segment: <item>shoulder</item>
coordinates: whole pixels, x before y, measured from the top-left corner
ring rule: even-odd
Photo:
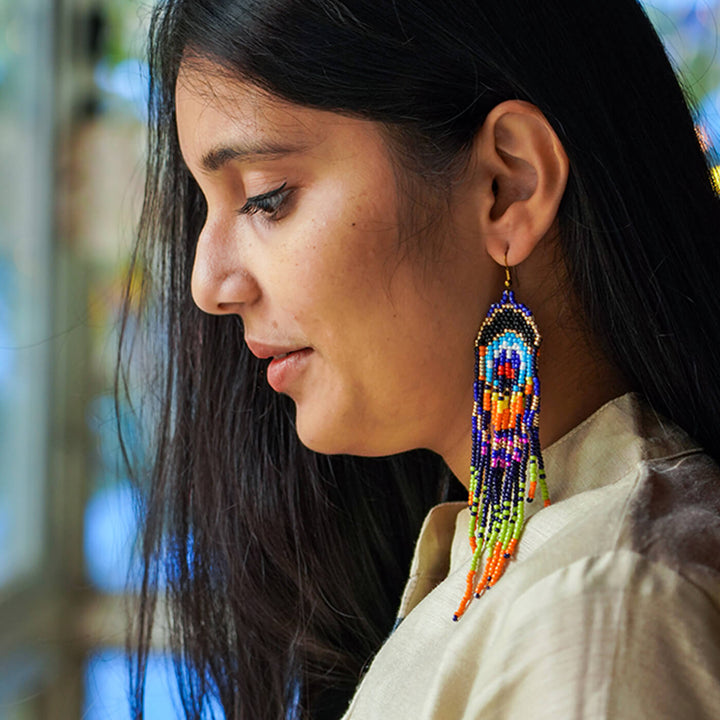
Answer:
[[[590,718],[715,718],[720,704],[720,468],[700,450],[690,450],[640,461],[615,483],[580,494],[537,514],[527,529],[534,546],[504,582],[502,603],[490,602],[496,614],[491,629],[482,621],[490,607],[482,608],[484,597],[467,616],[466,638],[457,636],[454,654],[477,659],[465,717],[520,717],[532,711],[535,718],[573,717]],[[472,653],[462,653],[460,644],[474,645]]]
[[[698,451],[646,461],[640,470],[637,482],[629,499],[619,542],[643,556],[674,569],[688,578],[703,583],[710,576],[720,576],[720,469],[713,459]]]
[[[616,549],[579,558],[550,572],[511,597],[509,582],[501,604],[494,601],[495,618],[490,627],[483,620],[482,597],[473,613],[466,614],[467,625],[448,650],[455,659],[463,658],[474,677],[462,718],[502,718],[532,716],[537,720],[561,717],[608,720],[690,717],[696,720],[715,718],[720,704],[720,584],[715,582],[696,583],[663,563],[629,549]],[[462,676],[463,666],[458,663],[454,677]],[[451,694],[457,691],[451,686],[444,691]]]

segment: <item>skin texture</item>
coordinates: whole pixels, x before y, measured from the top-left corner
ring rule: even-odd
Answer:
[[[411,200],[401,189],[383,130],[377,123],[286,103],[248,86],[195,63],[182,68],[176,88],[177,124],[182,155],[206,198],[209,212],[197,245],[192,284],[193,299],[205,313],[240,315],[251,350],[263,346],[283,350],[311,349],[284,378],[282,390],[296,402],[298,435],[304,444],[318,452],[384,455],[424,446],[441,454],[461,481],[467,483],[472,402],[473,342],[489,305],[501,296],[506,252],[518,297],[532,308],[545,338],[540,370],[543,383],[543,444],[553,441],[622,389],[622,383],[586,336],[562,288],[563,271],[555,249],[557,211],[567,179],[567,158],[549,124],[534,106],[514,100],[494,108],[478,135],[465,171],[443,199],[431,193]],[[409,206],[434,220],[407,238]],[[247,199],[280,189],[273,198],[249,209]]]

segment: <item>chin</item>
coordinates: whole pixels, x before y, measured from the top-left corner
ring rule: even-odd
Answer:
[[[336,428],[332,429],[325,427],[318,427],[314,425],[308,426],[298,420],[296,427],[297,434],[300,441],[307,448],[315,452],[327,455],[344,454],[357,454],[349,446],[347,434],[340,433]]]
[[[416,447],[393,447],[388,445],[387,440],[373,442],[373,438],[364,435],[356,424],[351,431],[346,423],[331,426],[328,422],[329,417],[325,416],[321,424],[303,423],[299,417],[296,422],[296,430],[298,437],[302,444],[312,451],[326,455],[351,455],[365,457],[379,457],[397,454]]]
[[[372,457],[389,454],[379,450],[374,450],[370,444],[363,440],[362,434],[357,427],[350,429],[349,424],[341,421],[333,422],[333,416],[331,412],[325,413],[320,417],[315,416],[311,418],[306,417],[298,410],[296,417],[296,430],[298,437],[302,444],[312,451],[327,455],[345,454]]]

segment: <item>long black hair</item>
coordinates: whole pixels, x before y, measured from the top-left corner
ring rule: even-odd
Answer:
[[[330,718],[339,716],[365,664],[388,632],[421,518],[431,504],[447,494],[447,472],[439,458],[424,451],[377,459],[320,456],[302,447],[295,436],[292,405],[269,390],[263,379],[263,364],[248,353],[237,318],[205,316],[193,305],[189,290],[194,247],[206,213],[205,201],[180,158],[174,116],[174,86],[182,57],[200,57],[291,102],[376,120],[387,128],[391,151],[425,186],[444,185],[492,107],[509,98],[536,104],[553,126],[567,152],[571,170],[559,214],[561,254],[587,326],[625,377],[658,410],[695,435],[713,457],[720,459],[720,385],[713,351],[720,347],[720,302],[715,283],[720,274],[720,203],[684,96],[652,26],[636,0],[444,0],[164,0],[154,12],[150,41],[151,97],[146,195],[134,265],[140,286],[129,289],[126,319],[138,313],[161,346],[153,355],[157,366],[148,395],[157,414],[151,455],[144,473],[144,572],[137,623],[131,640],[133,716],[142,717],[144,678],[160,581],[165,582],[171,644],[185,716],[197,719],[212,697],[230,719]]]

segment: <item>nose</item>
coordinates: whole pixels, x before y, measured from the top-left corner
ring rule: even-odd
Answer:
[[[207,221],[201,232],[196,247],[191,283],[191,291],[194,302],[203,311],[210,314],[226,314],[239,313],[258,299],[260,294],[259,287],[255,279],[242,262],[240,249],[242,245],[229,228],[218,222]]]

